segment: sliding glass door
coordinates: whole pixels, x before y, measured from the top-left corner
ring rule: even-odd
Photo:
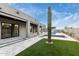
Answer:
[[[15,24],[4,23],[0,23],[2,24],[1,27],[1,37],[2,39],[7,38],[19,36],[19,25]]]
[[[12,27],[13,27],[12,30],[12,36],[14,37],[19,36],[19,26],[15,24],[13,24]]]
[[[30,32],[33,33],[37,33],[37,25],[33,24],[30,24],[31,27]]]

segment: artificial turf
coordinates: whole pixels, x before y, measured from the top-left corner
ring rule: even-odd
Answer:
[[[79,56],[79,43],[77,42],[65,41],[61,40],[57,40],[53,39],[53,44],[48,44],[44,43],[48,40],[47,39],[43,39],[41,40],[30,47],[26,49],[15,56]]]

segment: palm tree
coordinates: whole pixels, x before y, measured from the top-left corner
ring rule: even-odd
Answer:
[[[53,42],[51,40],[51,26],[52,16],[51,7],[49,5],[48,10],[48,43],[49,43]]]

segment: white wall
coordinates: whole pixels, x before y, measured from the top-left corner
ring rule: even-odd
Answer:
[[[40,26],[38,24],[38,28],[37,26],[38,30],[37,31],[39,36],[40,32]]]
[[[26,37],[30,37],[30,21],[27,21],[26,24]]]
[[[26,23],[21,23],[19,26],[19,36],[22,38],[26,38]]]

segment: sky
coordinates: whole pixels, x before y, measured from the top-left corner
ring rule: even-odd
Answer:
[[[48,9],[48,5],[50,5],[52,10],[52,28],[54,26],[59,29],[61,29],[65,27],[77,27],[75,28],[79,27],[78,24],[79,26],[79,4],[77,3],[54,3],[50,4],[42,3],[34,3],[36,4],[32,3],[10,3],[9,5],[12,7],[17,9],[20,10],[26,14],[30,15],[31,16],[39,21],[44,24],[47,25],[47,21],[48,17],[47,19],[48,15],[48,12],[47,14]]]

